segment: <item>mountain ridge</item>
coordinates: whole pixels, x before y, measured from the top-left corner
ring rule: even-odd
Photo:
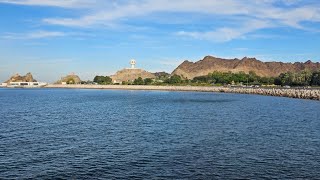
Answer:
[[[251,58],[245,57],[241,59],[236,58],[232,59],[227,59],[210,56],[205,56],[203,59],[196,62],[192,62],[188,60],[186,60],[177,67],[172,73],[172,75],[179,75],[183,77],[188,79],[192,79],[199,76],[204,76],[215,71],[226,72],[235,72],[233,73],[244,71],[242,72],[248,73],[251,71],[255,72],[258,75],[262,77],[275,77],[280,75],[281,73],[292,72],[296,73],[304,70],[315,71],[320,70],[320,63],[318,62],[315,63],[310,60],[304,62],[287,63],[274,61],[268,62],[264,62],[255,58]]]

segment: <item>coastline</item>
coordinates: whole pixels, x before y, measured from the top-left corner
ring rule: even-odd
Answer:
[[[79,85],[63,85],[49,84],[43,88],[52,88],[87,89],[112,89],[117,90],[115,89],[124,90],[149,90],[172,91],[183,91],[206,92],[216,92],[229,93],[248,94],[252,94],[270,96],[287,97],[292,98],[303,99],[316,100],[320,101],[320,89],[296,89],[292,88],[288,89],[280,88],[251,88],[229,87],[197,86],[159,86],[137,85]]]

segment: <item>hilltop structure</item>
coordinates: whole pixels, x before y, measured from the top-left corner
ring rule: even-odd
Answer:
[[[71,73],[71,74],[61,78],[62,79],[58,80],[55,84],[79,84],[81,83],[81,79],[78,77],[80,76],[78,76],[73,73]]]
[[[130,62],[131,68],[126,68],[119,71],[114,75],[110,76],[112,78],[112,82],[115,84],[122,84],[122,82],[132,82],[136,79],[140,77],[143,79],[149,78],[154,79],[157,77],[153,74],[142,69],[140,69],[135,67],[136,63],[136,62],[133,58]]]

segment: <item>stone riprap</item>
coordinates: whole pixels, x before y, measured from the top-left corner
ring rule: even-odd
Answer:
[[[224,87],[190,86],[156,86],[134,85],[61,85],[55,84],[53,85],[47,85],[46,88],[68,88],[91,89],[112,89],[135,90],[152,90],[175,91],[188,91],[211,92],[218,92],[231,93],[250,94],[254,94],[270,96],[276,96],[294,98],[307,99],[316,100],[320,100],[320,89],[311,89],[279,88],[250,88],[228,87]]]

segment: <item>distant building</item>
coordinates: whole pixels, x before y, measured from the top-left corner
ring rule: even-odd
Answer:
[[[16,87],[25,88],[30,88],[43,87],[47,85],[47,83],[41,82],[12,82],[8,83],[6,87],[10,87],[12,88]]]
[[[9,84],[5,83],[2,83],[0,86],[3,87],[5,87]]]

